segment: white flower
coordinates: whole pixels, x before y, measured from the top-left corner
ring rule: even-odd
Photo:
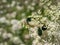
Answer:
[[[8,1],[6,0],[2,0],[2,2],[6,3]]]
[[[29,35],[34,38],[39,38],[37,32],[37,27],[33,27],[35,28],[29,28]]]
[[[50,6],[52,2],[50,0],[47,4],[47,6]]]
[[[26,23],[26,19],[24,18],[20,20],[20,22],[22,26],[23,27],[24,27]]]
[[[11,12],[13,13],[8,14],[10,13],[7,13],[6,17],[9,18],[15,18],[16,14],[16,12]]]
[[[8,37],[11,38],[14,36],[10,33],[7,33]]]
[[[43,17],[40,21],[43,23],[46,23],[47,21],[47,17]]]
[[[13,17],[17,16],[16,15],[16,12],[12,12],[11,15]]]
[[[9,4],[6,5],[7,9],[8,8],[12,6]]]
[[[37,45],[41,45],[43,44],[39,42]]]
[[[32,12],[32,16],[35,16],[37,13],[36,12]]]
[[[4,45],[8,45],[8,43],[6,42],[4,42]]]
[[[6,17],[1,17],[0,19],[0,23],[3,23],[10,24],[10,21],[5,18]]]
[[[56,31],[57,29],[59,24],[56,22],[50,22],[48,26],[49,27],[51,31]]]
[[[6,24],[9,25],[11,24],[9,20],[6,20]]]
[[[14,37],[10,40],[15,44],[18,44],[22,42],[20,40],[19,37]]]
[[[52,34],[52,32],[50,31],[46,31],[48,32],[48,36],[51,36]]]
[[[23,6],[17,6],[19,5],[16,6],[17,10],[22,10],[23,8]]]
[[[1,17],[0,20],[1,23],[5,23],[6,22],[6,18],[5,17]]]
[[[42,44],[43,45],[43,44],[46,45],[54,45],[52,43],[46,42]]]
[[[49,7],[53,10],[56,10],[58,8],[54,5],[52,5]]]
[[[27,0],[23,3],[28,4],[28,1]]]
[[[49,45],[52,45],[52,43],[49,43]]]
[[[2,43],[0,43],[0,45],[5,45]]]
[[[5,11],[1,11],[0,9],[0,14],[3,14],[4,12]]]
[[[34,7],[29,5],[28,4],[28,8],[27,6],[28,10],[34,10]]]
[[[20,14],[22,15],[22,18],[25,17],[25,13]]]
[[[41,10],[38,10],[38,14],[41,14]]]
[[[26,19],[24,18],[20,20],[21,23],[25,23],[26,21]]]
[[[5,31],[5,34],[4,32],[2,36],[3,38],[4,39],[8,39],[8,35]]]
[[[48,45],[50,44],[46,42],[44,45]]]
[[[12,1],[11,6],[12,7],[17,3],[14,1]]]
[[[34,2],[30,4],[33,6],[35,6],[36,3]]]
[[[57,18],[54,16],[52,16],[51,20],[55,20]]]
[[[32,45],[36,45],[40,42],[36,39],[34,41],[33,39]]]
[[[18,20],[14,19],[12,19],[11,21],[11,25],[12,24],[14,25],[18,23]]]
[[[58,6],[60,9],[60,2],[58,2]]]
[[[12,30],[17,30],[21,28],[21,25],[16,24],[12,26]]]
[[[27,33],[26,35],[24,35],[25,40],[26,39],[30,39],[30,37]]]
[[[22,43],[22,44],[19,45],[26,45]]]
[[[30,31],[33,33],[37,31],[37,27],[33,27],[35,28],[29,28],[29,32]]]
[[[18,21],[15,22],[13,22],[17,24],[13,24],[11,30],[12,28],[12,32],[14,32],[22,28],[21,22],[20,21],[16,22]]]
[[[2,35],[3,39],[5,39],[12,38],[12,34],[10,33],[4,32]]]

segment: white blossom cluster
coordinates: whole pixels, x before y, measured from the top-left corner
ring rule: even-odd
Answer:
[[[60,45],[60,4],[59,0],[1,0],[0,3],[0,45]],[[44,27],[45,26],[47,27]]]

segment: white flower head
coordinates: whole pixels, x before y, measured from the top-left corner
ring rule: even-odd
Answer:
[[[24,35],[25,40],[26,39],[30,39],[30,38],[29,34],[25,34],[27,35]]]
[[[37,3],[33,2],[31,4],[32,6],[36,6],[34,5]]]
[[[14,1],[12,1],[11,6],[12,7],[17,3]]]
[[[1,23],[5,23],[6,22],[6,18],[5,17],[1,17],[0,20]]]
[[[2,34],[3,39],[7,39],[12,37],[12,34],[5,32]]]
[[[12,26],[12,30],[18,30],[22,28],[23,27],[19,24],[20,25],[16,24]]]
[[[20,41],[19,37],[14,37],[10,40],[15,44],[17,44],[21,43],[21,39]]]
[[[2,0],[2,2],[6,3],[8,1],[6,0]]]
[[[27,9],[28,7],[28,10],[34,10],[34,7],[30,5],[28,5]]]
[[[13,19],[12,21],[11,19],[11,24],[13,24],[13,25],[18,23],[18,20]]]
[[[28,0],[27,0],[23,3],[28,4]]]
[[[16,6],[17,10],[21,10],[25,7],[21,6],[17,6],[19,5]]]
[[[23,43],[19,44],[22,45],[26,45]]]

